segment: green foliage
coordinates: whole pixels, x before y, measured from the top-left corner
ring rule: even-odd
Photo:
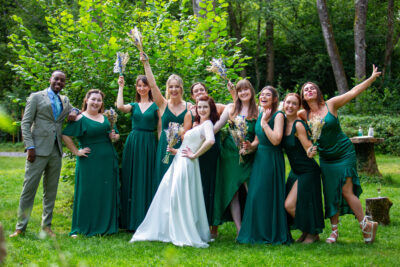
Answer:
[[[396,155],[400,155],[400,118],[397,116],[379,115],[377,114],[373,116],[345,115],[340,116],[340,120],[342,129],[349,137],[357,136],[357,132],[359,127],[361,126],[363,130],[364,135],[367,135],[369,126],[370,127],[371,125],[374,129],[374,136],[384,138],[384,142],[375,146],[376,151],[380,153]]]

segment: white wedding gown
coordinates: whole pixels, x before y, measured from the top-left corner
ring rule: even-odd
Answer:
[[[212,121],[208,120],[190,130],[185,134],[183,142],[173,161],[164,176],[153,199],[145,218],[134,234],[130,242],[143,241],[154,241],[171,242],[177,246],[190,246],[204,248],[208,247],[208,243],[210,240],[210,235],[203,195],[199,164],[197,158],[193,160],[181,155],[181,149],[188,147],[195,153],[201,146],[205,140],[214,140],[213,126]]]

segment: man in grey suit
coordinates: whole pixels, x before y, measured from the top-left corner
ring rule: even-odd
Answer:
[[[50,79],[50,87],[42,91],[36,92],[31,94],[27,101],[23,118],[21,124],[22,133],[27,154],[27,159],[25,169],[25,176],[18,211],[18,219],[15,232],[9,237],[15,237],[24,233],[26,229],[33,206],[34,199],[43,173],[43,202],[42,229],[50,236],[55,236],[51,229],[51,223],[61,168],[62,158],[62,145],[61,141],[62,125],[64,120],[72,108],[68,98],[58,94],[65,86],[66,75],[61,71],[54,71]]]

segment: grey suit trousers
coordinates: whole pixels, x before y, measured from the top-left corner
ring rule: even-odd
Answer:
[[[30,217],[34,202],[35,196],[43,173],[43,203],[42,228],[51,226],[54,206],[56,197],[62,162],[62,154],[59,150],[57,143],[55,141],[51,154],[47,156],[36,156],[35,161],[32,163],[26,160],[25,175],[24,182],[19,204],[18,213],[18,221],[15,229],[25,231]]]

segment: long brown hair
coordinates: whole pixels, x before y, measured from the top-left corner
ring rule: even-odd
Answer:
[[[91,94],[100,94],[102,98],[102,106],[100,108],[98,112],[101,113],[105,112],[104,111],[104,100],[105,96],[103,92],[101,90],[97,89],[90,89],[85,96],[85,97],[83,101],[82,107],[82,111],[86,111],[87,109],[87,100],[90,98]]]
[[[147,86],[150,88],[150,86],[148,82],[147,77],[144,75],[138,75],[136,81],[136,87],[138,86],[138,82],[141,81]],[[139,94],[136,89],[136,100],[137,102],[141,102],[141,98],[140,94]],[[153,101],[153,97],[151,91],[152,90],[149,90],[148,95],[149,99],[152,101]]]
[[[271,92],[273,99],[273,101],[271,109],[271,115],[275,113],[277,111],[279,104],[279,94],[276,89],[272,86],[268,85],[261,89],[260,94],[265,90],[267,90]]]
[[[308,112],[310,111],[310,108],[307,102],[304,98],[304,90],[305,86],[309,84],[313,85],[316,89],[317,93],[317,100],[319,105],[322,104],[326,103],[325,102],[323,98],[322,92],[321,91],[317,84],[316,84],[312,82],[307,82],[303,84],[301,88],[301,103],[303,108]]]
[[[234,107],[230,115],[231,117],[235,117],[239,114],[241,110],[243,105],[241,101],[238,96],[238,92],[239,90],[249,88],[251,92],[251,96],[247,118],[248,119],[253,119],[253,118],[257,119],[258,115],[258,109],[255,100],[255,92],[253,87],[251,83],[247,79],[243,79],[238,82],[235,87],[236,99],[234,103]]]
[[[211,120],[214,125],[216,121],[218,121],[220,116],[219,115],[214,101],[213,98],[210,97],[206,95],[205,95],[198,97],[197,103],[201,101],[207,101],[209,105],[210,109],[210,120]],[[200,116],[197,109],[197,104],[196,106],[196,112],[195,121],[198,123],[200,123]]]

